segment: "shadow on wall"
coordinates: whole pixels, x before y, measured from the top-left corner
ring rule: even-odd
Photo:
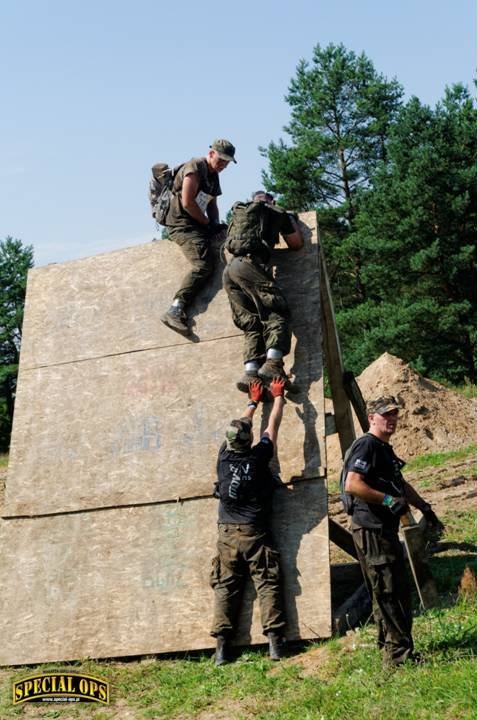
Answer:
[[[327,521],[326,487],[322,479],[299,482],[295,485],[283,485],[275,491],[272,521],[272,530],[276,545],[280,553],[283,595],[285,600],[286,634],[287,640],[292,641],[301,639],[298,617],[297,598],[302,595],[302,586],[299,565],[308,574],[316,579],[316,586],[310,589],[310,579],[307,577],[307,593],[313,592],[315,596],[322,592],[327,595],[322,607],[327,608],[329,596],[329,577],[321,577],[319,571],[321,566],[323,573],[329,573],[328,545],[324,536],[316,531],[314,542],[318,552],[304,552],[300,563],[298,556],[303,539],[322,523]],[[240,645],[250,645],[253,609],[257,599],[252,582],[248,578],[243,598],[235,644]],[[307,627],[308,633],[315,633],[316,637],[320,637],[318,628]],[[311,563],[310,567],[302,567],[303,561]],[[323,561],[320,565],[320,554],[323,553]]]

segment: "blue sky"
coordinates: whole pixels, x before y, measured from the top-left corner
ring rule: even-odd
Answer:
[[[221,174],[223,193],[219,206],[223,217],[233,201],[244,198],[261,185],[261,171],[266,165],[257,148],[281,137],[289,116],[284,97],[299,60],[310,58],[315,44],[342,43],[349,49],[366,52],[382,74],[399,79],[408,97],[414,94],[431,105],[442,97],[445,85],[460,81],[471,87],[477,65],[477,4],[471,0],[340,0],[297,0],[282,4],[244,0],[239,5],[212,0],[172,2],[145,0],[81,0],[0,0],[0,239],[10,234],[34,246],[36,265],[92,255],[150,240],[155,234],[146,197],[151,164],[162,161],[174,164],[205,153],[214,137],[228,137],[236,146],[238,163]]]

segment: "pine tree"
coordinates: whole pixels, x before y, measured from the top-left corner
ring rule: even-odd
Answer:
[[[367,290],[367,302],[337,314],[349,363],[358,371],[385,350],[401,356],[425,373],[459,382],[466,377],[476,382],[477,375],[477,110],[467,90],[459,84],[446,91],[443,101],[433,110],[413,98],[403,109],[392,131],[388,149],[388,161],[373,177],[373,188],[362,200],[356,222],[357,231],[344,240],[342,253],[360,253],[362,278]]]
[[[8,237],[0,243],[0,450],[6,450],[8,446],[13,412],[21,339],[21,333],[26,285],[27,272],[33,265],[33,248],[29,246],[23,246],[21,241]]]

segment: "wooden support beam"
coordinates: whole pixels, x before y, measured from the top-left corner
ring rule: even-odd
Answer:
[[[338,609],[333,616],[333,630],[334,634],[340,636],[345,634],[348,630],[353,629],[368,619],[372,612],[372,602],[366,584],[363,582],[358,588]]]
[[[345,371],[343,374],[343,384],[346,394],[352,405],[361,427],[364,432],[369,431],[369,424],[365,401],[352,371]]]
[[[335,521],[329,518],[329,537],[332,542],[357,560],[357,555],[352,536],[352,534]]]
[[[320,271],[321,279],[320,288],[322,315],[322,327],[325,355],[325,363],[332,395],[336,425],[339,436],[341,451],[343,456],[356,437],[354,427],[350,402],[343,386],[343,365],[339,340],[337,331],[333,304],[323,249],[320,244]]]

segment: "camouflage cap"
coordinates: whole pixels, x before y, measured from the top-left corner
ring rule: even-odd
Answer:
[[[368,401],[366,406],[368,415],[374,413],[383,414],[397,409],[397,410],[401,409],[401,405],[397,399],[393,396],[381,396],[373,400]]]
[[[232,143],[225,139],[216,139],[209,147],[214,150],[218,153],[220,158],[229,162],[238,163],[235,159],[235,148]]]
[[[251,447],[252,433],[252,429],[251,422],[246,419],[242,419],[238,420],[233,420],[227,429],[225,433],[227,449],[236,452],[245,452]]]

